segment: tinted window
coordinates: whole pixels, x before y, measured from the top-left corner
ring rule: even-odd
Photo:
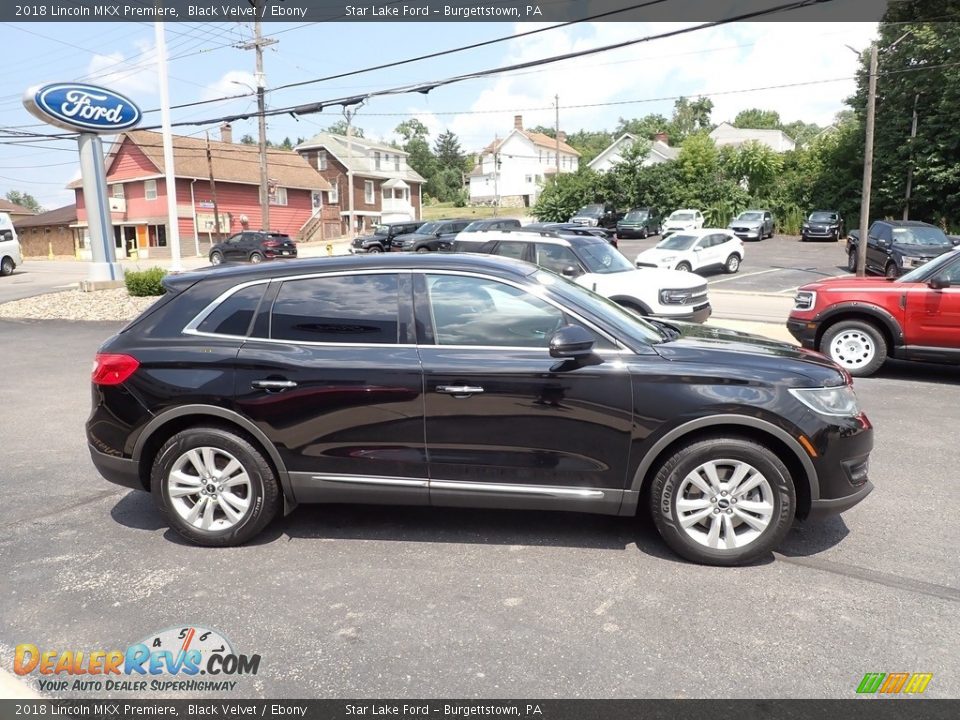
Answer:
[[[502,242],[498,244],[494,254],[501,256],[513,258],[520,260],[524,260],[526,251],[526,243],[513,241],[511,242]]]
[[[234,293],[214,309],[199,325],[197,329],[202,332],[230,335],[246,336],[248,332],[256,310],[266,288],[268,284],[264,283],[240,290]]]
[[[510,347],[548,347],[552,334],[564,324],[564,315],[560,310],[541,299],[523,290],[492,280],[482,278],[428,274],[427,278],[435,336],[439,345],[464,345]]]
[[[948,247],[952,246],[951,242],[939,228],[933,227],[916,226],[914,227],[898,227],[892,228],[892,235],[894,242],[901,244],[930,245],[938,245]]]
[[[390,344],[398,342],[398,280],[397,275],[372,275],[340,276],[285,281],[274,304],[271,322],[271,338],[297,341],[350,343],[381,343]]]

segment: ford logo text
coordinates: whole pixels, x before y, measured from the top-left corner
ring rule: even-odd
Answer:
[[[97,86],[74,83],[55,83],[29,89],[24,98],[24,105],[32,114],[48,123],[69,130],[110,134],[137,126],[141,119],[141,111],[130,99],[119,93]]]

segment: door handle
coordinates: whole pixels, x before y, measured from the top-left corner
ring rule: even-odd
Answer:
[[[449,386],[441,385],[436,388],[437,392],[458,396],[466,396],[474,394],[483,393],[484,389],[479,386],[470,386],[466,385],[458,386]]]
[[[251,383],[252,387],[256,389],[273,390],[282,390],[294,388],[298,385],[295,381],[285,380],[256,380]]]

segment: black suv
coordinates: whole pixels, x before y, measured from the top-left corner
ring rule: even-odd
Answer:
[[[652,323],[559,276],[523,262],[469,254],[380,254],[199,270],[165,277],[166,295],[98,349],[92,375],[92,411],[85,426],[92,460],[107,480],[151,493],[173,529],[199,545],[223,546],[243,543],[300,502],[357,503],[566,510],[616,515],[651,514],[666,544],[688,559],[709,564],[738,565],[765,556],[782,541],[794,519],[850,509],[871,491],[866,465],[873,443],[872,426],[859,409],[850,376],[821,354],[734,331],[677,323]]]
[[[894,278],[926,263],[953,248],[955,244],[940,228],[927,223],[916,221],[884,221],[875,221],[868,230],[866,257],[866,271],[884,275],[890,278]],[[851,230],[846,244],[847,268],[850,272],[856,272],[860,230]]]
[[[473,222],[469,219],[450,219],[427,222],[420,226],[416,232],[395,237],[392,242],[392,250],[399,251],[430,252],[451,250],[456,236]]]
[[[810,240],[830,240],[836,242],[844,235],[844,220],[837,210],[817,210],[812,212],[803,223],[801,229],[801,242],[806,242]]]
[[[218,265],[224,262],[245,262],[258,263],[264,260],[283,258],[297,258],[297,247],[295,242],[286,234],[276,232],[254,231],[245,231],[233,235],[220,242],[213,245],[208,253],[209,260],[212,265]]]
[[[388,223],[376,226],[374,234],[355,238],[352,242],[348,252],[353,254],[360,253],[374,253],[389,252],[394,238],[398,236],[416,232],[424,223],[420,221],[407,221],[401,222]]]

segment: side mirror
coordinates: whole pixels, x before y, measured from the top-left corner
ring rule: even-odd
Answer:
[[[700,252],[704,249],[703,248],[702,246],[698,246],[692,249],[695,252]]]
[[[578,325],[564,325],[551,338],[549,346],[550,356],[556,358],[582,358],[591,356],[595,342],[593,335],[584,328]]]
[[[940,276],[929,279],[928,286],[932,289],[936,290],[940,290],[951,287],[951,282],[947,279]]]
[[[577,269],[573,266],[568,266],[562,269],[561,274],[565,277],[574,277],[578,274]]]
[[[956,236],[952,236],[950,237],[951,243],[955,246],[956,246],[960,245],[960,237]]]

